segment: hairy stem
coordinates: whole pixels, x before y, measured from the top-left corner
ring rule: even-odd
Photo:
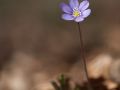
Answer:
[[[85,71],[85,73],[88,83],[88,90],[93,90],[93,89],[90,82],[88,75],[87,67],[86,62],[85,54],[83,42],[82,31],[80,27],[80,23],[78,23],[78,27],[80,40],[80,45],[81,55],[83,62],[83,67]]]

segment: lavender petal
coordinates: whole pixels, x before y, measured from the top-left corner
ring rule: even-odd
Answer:
[[[70,14],[72,13],[72,8],[71,10],[70,6],[66,5],[68,4],[62,3],[60,4],[60,8],[61,8],[63,12]]]
[[[79,10],[83,11],[89,7],[89,1],[85,0],[86,1],[83,1],[80,3]]]
[[[88,9],[84,11],[83,12],[82,14],[84,18],[88,17],[90,15],[91,11],[91,9]]]
[[[63,14],[62,17],[62,19],[67,20],[73,20],[74,18],[72,15],[68,14]]]
[[[72,9],[80,7],[79,6],[79,4],[78,0],[70,0],[70,5]]]
[[[84,21],[84,18],[80,16],[76,18],[75,21],[76,22],[80,22]]]

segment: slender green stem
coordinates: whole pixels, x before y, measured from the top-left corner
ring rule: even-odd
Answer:
[[[80,39],[80,44],[81,56],[83,61],[83,65],[85,72],[86,77],[88,82],[88,90],[93,90],[93,89],[90,82],[87,69],[86,61],[84,47],[83,42],[82,31],[80,27],[80,23],[78,23],[78,27]]]

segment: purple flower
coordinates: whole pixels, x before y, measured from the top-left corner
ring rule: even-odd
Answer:
[[[60,6],[62,10],[64,13],[62,16],[62,19],[67,20],[74,20],[76,22],[80,22],[84,21],[84,19],[90,15],[91,11],[91,9],[88,9],[89,5],[89,1],[87,0],[82,1],[79,5],[79,3],[78,0],[69,0],[69,5],[65,4],[66,3],[61,3]]]

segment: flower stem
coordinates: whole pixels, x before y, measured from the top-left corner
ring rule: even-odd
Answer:
[[[93,90],[93,89],[90,82],[88,74],[86,61],[84,47],[83,42],[82,31],[80,27],[80,23],[78,23],[79,36],[80,40],[80,45],[81,55],[83,62],[83,67],[85,71],[85,73],[88,83],[88,90]]]

